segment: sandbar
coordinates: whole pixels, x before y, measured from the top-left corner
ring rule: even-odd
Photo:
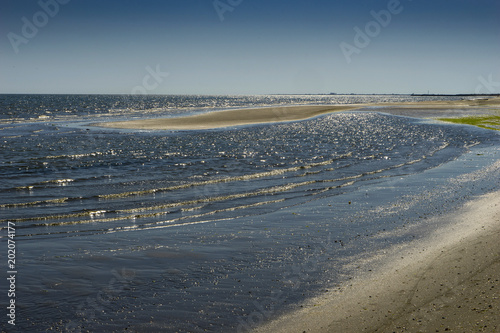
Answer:
[[[392,114],[419,117],[432,117],[447,116],[451,114],[461,115],[460,110],[467,110],[463,115],[478,114],[500,114],[500,98],[496,97],[478,98],[453,101],[433,101],[398,103],[360,104],[328,105],[284,106],[249,109],[241,109],[217,111],[196,115],[181,117],[144,119],[124,121],[98,123],[93,125],[101,127],[128,129],[153,130],[194,130],[211,129],[246,125],[304,120],[325,114],[343,111],[362,110],[373,106],[382,107],[381,111]]]
[[[103,127],[130,129],[157,130],[190,130],[211,129],[236,126],[278,122],[302,120],[333,112],[352,110],[359,108],[361,105],[328,105],[324,106],[303,106],[275,107],[252,109],[241,109],[209,112],[204,114],[182,117],[149,119],[115,122],[101,123],[96,125]]]

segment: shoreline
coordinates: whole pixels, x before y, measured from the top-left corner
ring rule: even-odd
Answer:
[[[249,109],[236,109],[210,112],[191,116],[167,118],[145,119],[114,122],[95,123],[90,125],[100,127],[126,129],[155,130],[194,130],[213,129],[238,126],[303,120],[334,112],[358,110],[367,107],[383,107],[383,112],[411,116],[413,111],[460,109],[466,109],[481,110],[500,106],[500,97],[468,100],[397,103],[362,104],[332,105],[284,106]]]
[[[500,242],[500,192],[494,192],[468,202],[456,213],[435,217],[437,223],[442,219],[452,219],[452,224],[433,233],[429,238],[410,244],[409,248],[395,248],[390,251],[381,265],[368,275],[357,277],[342,288],[331,291],[308,301],[302,308],[281,316],[255,329],[253,333],[282,332],[340,332],[463,332],[476,331],[495,332],[500,329]]]

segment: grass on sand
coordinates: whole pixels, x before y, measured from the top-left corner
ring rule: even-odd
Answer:
[[[487,129],[496,130],[500,130],[500,116],[489,115],[487,116],[471,116],[459,118],[438,118],[438,120],[460,124],[468,124]]]

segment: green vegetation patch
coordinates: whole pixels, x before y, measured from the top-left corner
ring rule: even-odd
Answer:
[[[465,124],[472,125],[483,128],[487,129],[496,130],[500,130],[500,116],[489,115],[491,116],[471,116],[459,118],[437,118],[437,120],[454,123],[461,124]]]

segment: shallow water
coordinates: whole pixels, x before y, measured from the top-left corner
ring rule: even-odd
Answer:
[[[437,226],[425,224],[427,217],[452,211],[468,198],[498,189],[498,133],[491,131],[372,112],[342,112],[305,121],[201,131],[142,131],[96,128],[88,124],[105,119],[128,119],[139,116],[167,116],[204,112],[223,107],[310,104],[415,100],[410,96],[281,96],[225,97],[153,96],[149,97],[4,95],[0,146],[0,223],[16,222],[18,277],[18,328],[44,330],[52,328],[68,331],[189,331],[244,331],[327,288],[335,287],[356,273],[357,263],[389,246],[421,237]]]

